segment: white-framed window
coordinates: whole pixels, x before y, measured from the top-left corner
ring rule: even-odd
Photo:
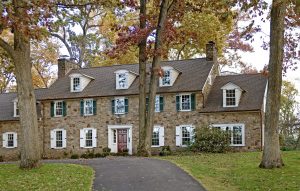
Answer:
[[[154,126],[153,130],[152,139],[152,147],[157,147],[164,146],[164,127],[160,126]]]
[[[63,101],[55,101],[54,104],[54,115],[55,117],[59,117],[63,116]]]
[[[50,131],[50,144],[51,148],[55,149],[59,149],[66,148],[66,144],[67,138],[66,130],[64,129],[54,129]]]
[[[85,128],[80,130],[80,147],[85,148],[93,148],[97,146],[97,130],[94,128]]]
[[[213,124],[212,127],[214,128],[218,128],[225,131],[230,131],[231,136],[230,137],[230,146],[245,146],[245,125],[243,124]]]
[[[164,100],[163,96],[157,95],[156,94],[155,101],[155,112],[162,112],[164,108]],[[146,101],[146,105],[148,111],[149,99],[147,96]]]
[[[196,101],[195,94],[193,93],[191,94],[181,94],[176,96],[176,107],[177,111],[190,111],[195,110],[195,105],[196,107],[195,102]]]
[[[18,101],[14,101],[14,117],[19,117],[19,106]]]
[[[95,100],[91,99],[85,99],[84,102],[84,115],[93,115],[93,109],[94,111],[93,106],[93,101]]]
[[[7,133],[3,133],[3,140],[2,138],[3,143],[4,144],[2,144],[4,148],[16,148],[17,146],[17,133],[15,132],[5,132]]]
[[[227,108],[229,106],[236,106],[236,93],[235,89],[229,89],[225,90],[226,92],[226,96],[225,101],[226,99],[226,104]]]
[[[113,129],[113,143],[116,144],[117,142],[117,130],[115,129]]]
[[[116,76],[117,76],[116,83],[117,83],[116,85],[117,89],[128,89],[128,73],[124,72],[122,73],[117,73]]]
[[[125,112],[125,99],[123,98],[116,98],[115,101],[115,114],[124,114]]]
[[[171,86],[171,70],[164,70],[164,74],[162,78],[161,79],[161,86]]]
[[[73,92],[77,92],[81,90],[81,81],[80,77],[73,77],[72,80],[72,90]]]
[[[191,145],[194,141],[195,134],[195,130],[194,126],[190,125],[181,125],[176,127],[176,146],[185,147]]]

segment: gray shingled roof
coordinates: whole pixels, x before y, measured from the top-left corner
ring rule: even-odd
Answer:
[[[213,86],[203,109],[201,112],[216,112],[237,111],[246,111],[261,110],[263,103],[263,99],[266,86],[267,80],[266,76],[259,74],[242,74],[238,75],[217,76],[214,82]],[[223,108],[223,93],[221,87],[225,85],[230,82],[231,82],[237,85],[244,90],[241,97],[238,107],[231,107]]]
[[[19,118],[17,117],[13,117],[14,113],[14,106],[13,102],[17,97],[17,93],[2,93],[4,94],[0,94],[0,121],[12,121],[19,120]],[[36,89],[35,92],[37,99],[42,96],[46,89]],[[40,112],[38,112],[38,117],[40,116]],[[40,110],[39,106],[38,108],[37,106],[37,110]]]
[[[99,67],[73,70],[63,77],[55,82],[39,99],[45,100],[46,99],[58,99],[73,98],[86,97],[109,96],[116,96],[138,94],[138,76],[129,88],[125,90],[116,90],[115,79],[115,71],[122,69],[128,70],[132,72],[138,73],[138,64],[129,64],[127,65],[117,65],[105,67]],[[196,59],[174,61],[165,61],[160,64],[163,66],[170,66],[182,72],[177,79],[172,87],[164,87],[158,88],[158,93],[178,92],[197,91],[201,91],[204,84],[211,69],[214,62],[208,61],[204,58]],[[69,75],[73,73],[79,73],[90,76],[94,78],[87,86],[82,92],[75,93],[70,91],[70,80]],[[149,72],[150,65],[147,65],[148,69]]]

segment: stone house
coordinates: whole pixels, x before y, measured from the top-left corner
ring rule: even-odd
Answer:
[[[139,123],[138,116],[138,64],[133,64],[79,69],[66,59],[59,59],[58,64],[58,78],[50,88],[36,90],[40,140],[39,139],[43,157],[56,158],[89,152],[102,152],[103,148],[108,147],[114,152],[119,152],[125,149],[132,155],[137,152]],[[167,145],[174,149],[188,146],[193,140],[195,129],[200,128],[204,125],[209,125],[213,128],[231,129],[231,145],[234,149],[244,151],[262,149],[263,137],[264,100],[267,82],[266,77],[261,74],[244,74],[223,76],[219,75],[219,69],[216,58],[214,43],[207,43],[207,49],[206,58],[172,61],[165,61],[161,63],[164,75],[159,80],[155,106],[155,117],[152,140],[152,146],[154,150]],[[6,160],[18,158],[20,141],[17,136],[20,132],[18,117],[19,116],[17,98],[15,93],[0,94],[0,155]],[[150,72],[150,66],[146,69]]]

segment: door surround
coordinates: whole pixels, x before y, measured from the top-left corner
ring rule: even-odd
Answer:
[[[111,150],[111,152],[116,153],[118,152],[117,143],[118,142],[117,139],[115,144],[113,141],[114,137],[113,130],[123,129],[127,129],[127,144],[128,152],[131,156],[132,152],[132,125],[108,125],[108,146]]]

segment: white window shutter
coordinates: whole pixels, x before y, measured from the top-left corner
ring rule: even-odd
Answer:
[[[181,136],[181,127],[180,126],[176,126],[176,146],[181,146],[182,139]]]
[[[67,139],[66,135],[67,137],[66,132],[66,130],[63,129],[62,132],[62,147],[65,148],[66,148],[66,143]]]
[[[92,143],[92,147],[97,147],[97,130],[96,129],[92,129],[92,134],[93,138]]]
[[[7,148],[7,133],[3,133],[3,145],[1,145],[5,148]]]
[[[164,146],[164,127],[160,127],[159,130],[159,146]]]
[[[190,127],[190,132],[191,130],[190,135],[191,143],[194,143],[195,139],[195,127]]]
[[[85,133],[84,129],[80,129],[80,145],[81,149],[83,147],[85,147]]]
[[[16,149],[17,145],[17,139],[18,141],[17,137],[17,133],[13,133],[14,135],[13,139],[14,137],[14,146]]]
[[[56,131],[55,130],[51,130],[50,133],[50,147],[52,148],[56,148]]]

